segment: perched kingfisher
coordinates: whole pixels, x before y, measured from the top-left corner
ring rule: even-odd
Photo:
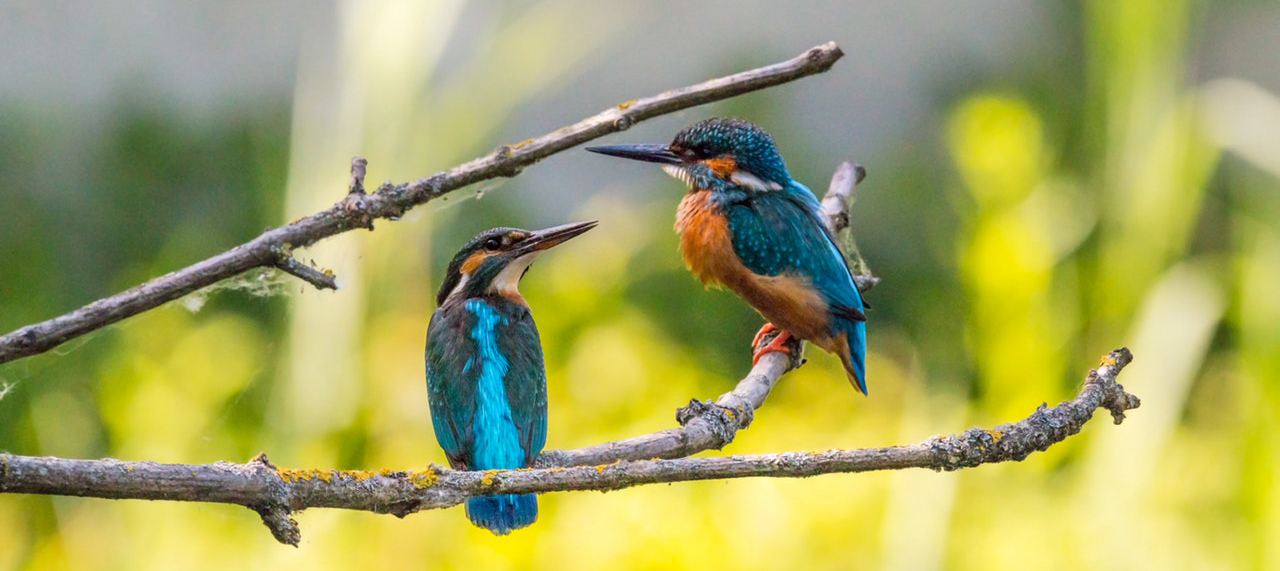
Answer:
[[[686,265],[704,285],[724,285],[744,299],[769,321],[756,336],[753,348],[765,334],[778,328],[782,332],[770,343],[755,352],[753,362],[769,351],[787,351],[783,344],[791,334],[838,356],[852,385],[866,395],[865,372],[866,339],[864,305],[845,260],[820,216],[820,203],[810,190],[791,178],[772,137],[753,123],[733,118],[712,118],[689,126],[678,133],[671,144],[620,145],[589,147],[592,152],[660,164],[665,172],[687,184],[688,191],[680,203],[675,226]]]
[[[517,288],[520,280],[539,253],[592,229],[596,224],[594,220],[534,231],[498,227],[481,233],[465,245],[451,261],[437,296],[438,307],[429,322],[425,351],[426,379],[434,432],[453,470],[518,469],[528,467],[544,447],[547,427],[547,397],[544,362],[539,336],[529,307]],[[464,506],[471,522],[500,536],[533,523],[538,515],[535,494],[469,497]]]

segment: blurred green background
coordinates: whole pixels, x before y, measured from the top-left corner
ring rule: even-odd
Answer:
[[[370,0],[167,3],[126,0],[6,6],[0,35],[0,331],[43,320],[215,254],[341,199],[351,156],[368,158],[370,186],[425,176],[509,142],[539,135],[625,100],[782,59],[832,39],[848,54],[829,74],[641,124],[607,142],[665,142],[683,125],[712,115],[742,115],[774,133],[795,176],[820,192],[839,160],[854,159],[869,169],[852,216],[859,246],[882,283],[870,295],[869,399],[851,392],[835,360],[818,351],[782,384],[727,453],[883,446],[1012,420],[1073,395],[1100,355],[1123,344],[1137,356],[1119,380],[1144,402],[1120,428],[1099,417],[1079,436],[1025,461],[945,474],[922,471],[649,486],[617,492],[545,494],[537,525],[501,539],[467,524],[459,508],[394,517],[320,509],[300,513],[301,547],[278,545],[249,510],[232,506],[0,495],[0,570],[343,568],[538,569],[1280,569],[1280,144],[1280,6],[1273,2],[1155,1],[1015,2],[635,3]],[[249,274],[38,356],[0,366],[0,449],[16,454],[194,463],[246,460],[260,451],[287,468],[407,469],[445,461],[431,435],[420,348],[443,267],[458,246],[480,229],[600,219],[600,228],[544,257],[523,281],[545,344],[551,400],[550,448],[576,447],[671,427],[675,406],[726,391],[749,367],[747,343],[761,320],[730,293],[703,291],[681,266],[671,226],[681,187],[656,170],[574,151],[547,159],[511,181],[469,189],[389,223],[339,236],[300,254],[339,275],[341,290],[322,293],[271,272]]]

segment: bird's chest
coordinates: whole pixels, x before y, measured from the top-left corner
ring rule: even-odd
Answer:
[[[719,284],[729,282],[744,270],[733,249],[732,236],[727,220],[721,207],[714,200],[710,191],[689,192],[682,200],[678,209],[675,228],[680,237],[680,248],[687,267],[699,279],[705,284]]]

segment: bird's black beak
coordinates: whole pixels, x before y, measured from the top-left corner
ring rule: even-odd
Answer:
[[[678,155],[670,150],[669,146],[658,144],[634,144],[632,145],[614,145],[587,147],[586,150],[606,155],[642,161],[663,164],[683,164],[684,160]]]
[[[597,226],[598,222],[592,219],[592,221],[580,222],[567,224],[532,232],[527,238],[520,243],[513,253],[518,257],[531,253],[546,250],[584,233]]]

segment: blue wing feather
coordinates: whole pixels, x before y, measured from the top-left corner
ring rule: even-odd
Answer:
[[[725,207],[735,253],[746,267],[754,273],[771,276],[785,273],[806,276],[836,312],[856,321],[862,319],[862,301],[843,257],[819,216],[819,203],[807,188],[794,182],[782,191],[753,194],[746,199],[732,202]]]
[[[465,469],[473,440],[471,430],[477,384],[471,352],[460,350],[456,347],[474,326],[475,318],[459,304],[443,306],[434,312],[429,323],[425,353],[427,387],[434,432],[451,465],[458,469]]]

